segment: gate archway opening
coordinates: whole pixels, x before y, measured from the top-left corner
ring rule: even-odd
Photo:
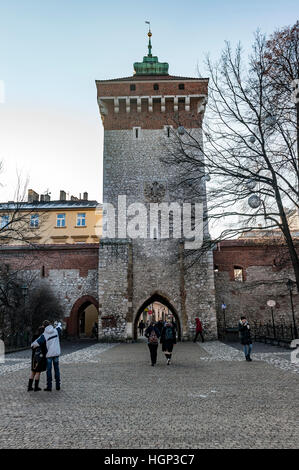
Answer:
[[[180,342],[181,338],[181,325],[179,317],[177,312],[171,304],[163,295],[157,293],[154,294],[143,303],[138,310],[134,322],[133,337],[135,341],[140,337],[138,325],[142,319],[145,324],[152,319],[156,321],[161,320],[165,322],[167,315],[171,314],[173,317],[176,324],[178,339]]]
[[[92,336],[92,330],[96,322],[98,325],[98,303],[96,299],[91,296],[87,295],[80,298],[74,303],[70,316],[67,320],[67,332],[69,336],[77,337],[82,338],[87,338]]]

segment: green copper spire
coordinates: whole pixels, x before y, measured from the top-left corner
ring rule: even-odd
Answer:
[[[148,48],[148,55],[143,57],[143,62],[134,62],[134,70],[136,75],[168,75],[168,71],[169,63],[160,63],[157,56],[152,56],[152,47],[151,40],[152,34],[150,28],[150,24],[147,20],[146,22],[149,26],[148,37],[149,37]]]

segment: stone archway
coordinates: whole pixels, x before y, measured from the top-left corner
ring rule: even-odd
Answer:
[[[71,311],[70,316],[66,319],[67,327],[67,332],[69,336],[79,337],[79,325],[80,313],[85,310],[88,306],[93,305],[96,307],[97,311],[99,306],[98,301],[92,296],[88,295],[84,295],[77,300],[74,304]]]
[[[155,302],[158,302],[164,305],[170,310],[174,317],[177,325],[178,339],[180,342],[181,340],[181,322],[177,311],[173,306],[169,300],[163,294],[156,292],[148,298],[142,304],[139,308],[136,314],[133,327],[133,338],[136,342],[137,338],[137,330],[140,317],[145,308],[149,305]]]

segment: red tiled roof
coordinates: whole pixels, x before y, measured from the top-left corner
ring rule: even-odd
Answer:
[[[190,77],[186,77],[167,75],[132,75],[134,76],[120,78],[104,80],[96,80],[96,82],[110,82],[133,81],[160,80],[158,81],[165,80],[179,80],[183,81],[190,80],[207,81],[209,79],[207,78]]]

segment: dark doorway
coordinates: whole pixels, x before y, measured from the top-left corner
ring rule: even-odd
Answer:
[[[134,340],[138,340],[138,326],[141,319],[145,320],[154,317],[155,320],[162,319],[163,322],[168,313],[172,314],[176,323],[178,339],[180,342],[181,338],[181,326],[179,317],[177,312],[171,304],[165,297],[157,293],[153,295],[142,304],[138,310],[135,320],[133,334]],[[148,311],[152,311],[151,315],[148,314]]]

